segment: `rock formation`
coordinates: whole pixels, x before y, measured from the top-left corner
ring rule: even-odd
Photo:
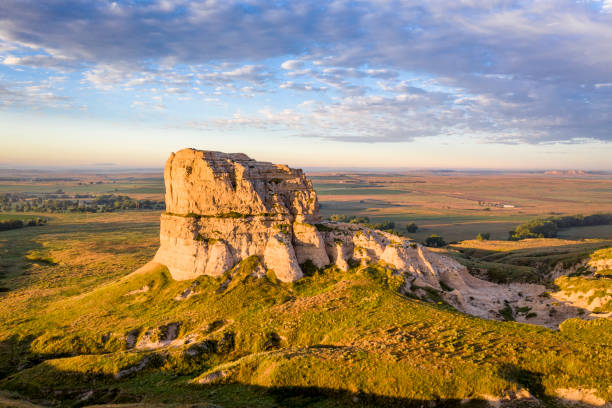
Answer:
[[[430,252],[418,244],[408,239],[353,224],[322,222],[318,213],[318,200],[310,182],[301,171],[286,166],[256,161],[243,154],[230,154],[190,149],[184,149],[170,156],[165,167],[166,204],[167,212],[161,219],[160,248],[154,260],[167,266],[173,278],[179,280],[192,279],[200,275],[220,276],[243,259],[256,255],[267,270],[272,270],[278,279],[284,282],[296,281],[304,276],[300,265],[309,261],[319,268],[332,264],[346,271],[350,262],[368,263],[382,261],[396,269],[398,274],[406,274],[412,284],[440,289],[440,279],[459,280],[463,286],[472,276],[458,276],[456,270],[464,268],[454,261]]]
[[[292,282],[304,277],[301,265],[310,262],[319,269],[332,264],[345,271],[352,265],[367,265],[376,262],[390,268],[395,276],[401,276],[403,283],[399,291],[427,298],[427,288],[436,290],[440,297],[461,311],[485,318],[500,319],[504,308],[538,307],[538,318],[529,321],[555,328],[562,320],[575,314],[571,308],[553,317],[543,311],[551,306],[545,301],[533,302],[545,288],[539,285],[499,285],[473,277],[464,266],[450,258],[431,251],[409,239],[355,224],[328,222],[320,219],[316,194],[311,183],[301,171],[282,165],[256,161],[243,154],[231,154],[191,149],[185,149],[171,155],[165,166],[166,213],[161,216],[160,247],[153,261],[166,265],[175,280],[193,279],[201,275],[220,276],[229,271],[231,275],[241,261],[256,256],[259,262],[252,276],[261,277],[272,271],[279,281]]]

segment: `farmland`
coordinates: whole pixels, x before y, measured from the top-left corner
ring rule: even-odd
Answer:
[[[538,217],[577,214],[588,214],[612,211],[612,180],[611,176],[597,175],[578,177],[559,177],[540,174],[488,174],[449,172],[440,173],[429,172],[412,174],[378,174],[314,173],[310,175],[318,193],[323,216],[339,213],[367,216],[374,222],[395,221],[397,231],[402,231],[407,223],[414,222],[419,226],[419,231],[408,235],[420,241],[433,233],[441,235],[448,241],[459,241],[475,238],[478,233],[491,233],[491,239],[507,239],[509,230],[526,221]],[[574,239],[606,237],[612,236],[612,226],[572,228],[562,232],[563,237]]]
[[[535,173],[506,174],[502,173],[433,172],[406,173],[330,173],[312,172],[308,173],[318,194],[323,218],[338,214],[366,216],[373,222],[394,221],[397,231],[405,233],[405,225],[414,221],[420,229],[408,235],[420,241],[432,234],[439,234],[449,242],[473,239],[480,233],[489,233],[491,239],[508,239],[508,231],[535,217],[612,212],[612,175],[598,174],[562,177]],[[164,186],[161,172],[115,172],[97,173],[22,171],[2,170],[0,174],[0,193],[24,193],[39,196],[52,195],[60,191],[67,195],[89,194],[95,196],[110,194],[127,196],[139,200],[163,200]],[[612,238],[612,226],[593,226],[567,229],[560,232],[559,237],[569,239],[600,238]]]

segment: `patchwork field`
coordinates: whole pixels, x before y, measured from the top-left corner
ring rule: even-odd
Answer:
[[[111,194],[128,195],[133,198],[140,199],[163,199],[164,188],[162,171],[156,172],[137,172],[125,173],[119,172],[113,173],[105,172],[101,173],[31,171],[22,171],[0,170],[0,194],[9,193],[52,194],[59,190],[69,195],[80,194]]]
[[[600,213],[612,211],[612,177],[606,176],[563,177],[538,174],[487,174],[449,172],[445,173],[395,174],[364,174],[316,173],[310,174],[321,203],[321,212],[325,217],[335,213],[368,216],[372,222],[395,221],[397,230],[401,232],[407,223],[414,222],[419,226],[419,231],[408,234],[418,240],[423,240],[432,233],[441,235],[448,241],[458,241],[475,238],[478,233],[490,233],[492,239],[507,239],[509,230],[526,221],[541,216]],[[563,237],[575,239],[606,237],[612,237],[612,226],[571,228],[563,232]]]
[[[397,173],[314,173],[308,173],[319,196],[322,216],[328,217],[335,213],[370,217],[371,222],[394,221],[398,232],[406,233],[405,225],[414,221],[420,229],[408,235],[420,241],[432,234],[442,235],[447,242],[474,239],[478,233],[489,233],[492,239],[507,239],[509,230],[535,217],[612,212],[612,176],[603,174],[565,177],[532,173],[511,174],[444,172]],[[163,200],[164,187],[161,171],[157,173],[73,173],[4,171],[0,172],[0,195],[7,193],[25,193],[40,196],[51,195],[59,191],[70,196],[78,194],[107,194],[126,195],[135,199]],[[575,239],[592,238],[612,238],[612,226],[570,228],[560,232],[559,238]]]

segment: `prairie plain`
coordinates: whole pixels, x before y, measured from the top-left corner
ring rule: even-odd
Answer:
[[[458,241],[476,238],[478,233],[491,233],[491,239],[508,239],[508,232],[518,224],[537,217],[578,214],[588,214],[612,211],[612,178],[605,174],[579,177],[562,177],[538,173],[496,174],[449,172],[437,173],[429,172],[417,174],[315,173],[310,174],[321,203],[321,211],[324,216],[339,213],[367,216],[374,222],[395,221],[397,231],[402,231],[408,222],[415,222],[420,230],[409,235],[420,241],[432,233],[441,235],[448,241]],[[563,233],[566,238],[612,238],[612,226],[571,228]]]
[[[307,172],[319,197],[322,217],[328,217],[335,213],[369,217],[372,222],[394,221],[398,232],[406,233],[405,226],[413,221],[420,228],[409,236],[421,241],[431,234],[439,234],[449,242],[473,239],[480,233],[490,233],[492,239],[507,240],[509,231],[520,224],[534,218],[564,215],[603,213],[612,212],[612,174],[598,173],[573,176],[562,176],[539,173],[495,173],[446,171],[442,172],[387,173],[379,172],[314,172]],[[164,186],[161,172],[71,173],[23,172],[0,170],[0,193],[24,193],[42,196],[60,191],[68,195],[83,194],[107,194],[126,195],[135,199],[163,200]],[[572,228],[560,232],[559,238],[575,239],[592,238],[612,238],[612,225]]]
[[[99,205],[96,212],[81,210],[50,210],[63,200],[75,200],[77,196],[126,195],[135,200],[162,200],[164,188],[160,175],[131,173],[111,174],[35,174],[5,176],[0,184],[0,194],[17,194],[16,202],[0,211],[0,220],[46,218],[46,224],[0,232],[0,406],[78,406],[113,403],[128,406],[173,406],[206,402],[207,406],[242,407],[247,400],[254,407],[424,406],[484,406],[506,401],[556,407],[565,400],[564,393],[580,392],[583,399],[597,403],[612,399],[610,385],[611,319],[570,318],[556,330],[519,322],[529,318],[529,310],[499,310],[509,321],[485,320],[457,312],[433,292],[420,299],[400,295],[394,287],[391,271],[385,265],[357,266],[343,272],[331,266],[290,285],[270,279],[249,280],[250,257],[239,264],[240,279],[222,291],[224,278],[201,277],[192,281],[173,281],[164,266],[137,271],[152,258],[159,245],[159,219],[163,210],[119,209]],[[555,291],[560,284],[569,291],[604,290],[591,296],[606,298],[611,290],[607,275],[550,278],[557,265],[573,267],[586,259],[611,258],[612,235],[610,225],[562,229],[559,238],[506,241],[509,230],[534,217],[612,211],[612,181],[603,175],[569,178],[539,175],[312,173],[324,218],[336,214],[367,216],[371,222],[393,221],[397,231],[421,241],[434,232],[455,243],[434,250],[455,258],[477,276],[498,283],[539,283]],[[24,211],[24,201],[44,202],[45,211]],[[164,342],[170,326],[176,328],[177,341]],[[125,342],[137,328],[138,347],[131,347]],[[408,222],[415,222],[420,229],[411,235],[404,230]],[[477,241],[476,234],[489,231],[493,240]],[[234,373],[230,379],[213,380],[225,371]],[[611,312],[612,302],[599,307],[602,314]],[[175,344],[180,338],[196,343]]]

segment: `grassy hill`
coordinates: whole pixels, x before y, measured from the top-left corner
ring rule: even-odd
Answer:
[[[379,265],[342,272],[328,268],[293,284],[281,284],[271,275],[259,280],[248,275],[258,264],[252,257],[242,262],[232,273],[218,279],[204,276],[192,281],[173,281],[165,267],[153,264],[132,273],[136,264],[143,264],[154,252],[157,215],[148,211],[94,216],[57,215],[45,226],[4,232],[1,236],[3,286],[10,290],[0,293],[0,386],[10,398],[28,398],[38,403],[82,406],[97,403],[134,403],[145,404],[209,403],[227,407],[248,405],[258,407],[287,406],[417,406],[425,402],[453,405],[464,399],[481,406],[487,398],[500,397],[524,389],[548,405],[555,404],[559,389],[588,389],[602,399],[611,400],[612,321],[569,320],[557,331],[511,322],[486,321],[454,311],[450,306],[400,296],[386,266]]]

